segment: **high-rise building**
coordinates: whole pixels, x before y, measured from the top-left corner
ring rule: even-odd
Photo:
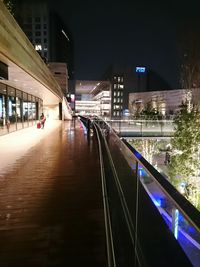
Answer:
[[[128,109],[128,104],[129,94],[136,92],[140,93],[143,92],[163,90],[167,90],[171,89],[169,85],[156,73],[142,65],[137,66],[127,65],[129,66],[117,65],[112,65],[104,76],[103,79],[111,81],[111,116],[114,118],[121,118],[126,110]]]
[[[44,60],[46,62],[53,62],[66,63],[67,65],[69,78],[73,79],[73,56],[72,45],[73,47],[72,39],[65,25],[61,19],[55,12],[51,7],[46,0],[41,1],[33,0],[15,0],[15,17],[19,24],[35,48]]]

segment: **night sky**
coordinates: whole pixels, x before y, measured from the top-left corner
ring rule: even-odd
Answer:
[[[144,66],[158,73],[173,88],[179,88],[179,79],[178,70],[179,62],[177,40],[178,32],[190,21],[196,19],[198,22],[198,9],[197,2],[171,1],[121,1],[107,0],[96,1],[92,0],[80,1],[76,0],[70,1],[61,0],[56,8],[67,25],[72,34],[74,45],[74,61],[75,79],[95,80],[102,79],[103,74],[111,64],[135,65]]]

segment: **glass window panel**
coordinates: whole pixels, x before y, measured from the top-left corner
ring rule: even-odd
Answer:
[[[6,96],[0,93],[0,135],[3,134],[5,134],[7,132],[6,123]]]
[[[11,87],[8,86],[7,89],[7,93],[10,97],[11,96],[15,97],[15,89]]]
[[[22,91],[16,90],[16,97],[20,98],[21,100],[22,98]]]
[[[23,100],[26,100],[27,102],[28,98],[28,94],[24,92],[23,93]]]

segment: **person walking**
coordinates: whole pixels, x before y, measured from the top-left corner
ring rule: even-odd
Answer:
[[[41,129],[44,129],[44,125],[45,125],[46,118],[43,113],[42,113],[40,117]]]

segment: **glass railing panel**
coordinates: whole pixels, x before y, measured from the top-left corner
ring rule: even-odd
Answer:
[[[136,243],[137,251],[140,255],[140,258],[144,258],[147,263],[154,267],[156,262],[161,262],[165,258],[167,262],[175,262],[177,257],[177,262],[184,262],[183,266],[191,266],[185,255],[176,241],[176,238],[188,257],[191,261],[193,266],[198,267],[199,257],[198,249],[199,229],[193,225],[192,221],[188,219],[187,213],[184,213],[184,208],[181,208],[173,198],[168,191],[169,186],[166,186],[166,179],[160,175],[149,163],[144,160],[140,153],[131,149],[117,136],[115,132],[110,129],[109,134],[106,134],[106,138],[118,178],[116,183],[116,177],[111,178],[113,173],[112,170],[108,176],[109,193],[113,194],[114,198],[111,210],[113,223],[121,216],[122,224],[117,226],[118,230],[126,233],[129,240],[128,234],[133,235],[134,245]],[[103,122],[97,122],[101,129],[104,136],[106,127]],[[149,245],[159,250],[159,255],[155,256],[155,251],[149,250]],[[185,235],[183,233],[182,228],[188,229]],[[194,241],[191,243],[191,235]],[[114,235],[117,239],[120,236]],[[158,125],[153,122],[158,129]],[[129,226],[126,224],[128,219]],[[170,234],[167,228],[171,230]],[[106,163],[109,161],[106,158]],[[127,233],[127,228],[130,232]],[[165,179],[164,183],[162,179]],[[121,236],[118,241],[122,238]]]
[[[200,233],[199,229],[195,228],[192,222],[187,218],[187,214],[185,214],[176,202],[170,195],[159,183],[153,175],[149,173],[143,165],[139,163],[138,166],[138,175],[141,182],[144,188],[165,222],[181,246],[192,263],[196,267],[200,267]],[[130,166],[134,166],[132,162],[135,162],[135,156],[139,159],[142,157],[140,153],[136,152],[134,157],[132,152],[127,148],[125,148],[121,150]]]

